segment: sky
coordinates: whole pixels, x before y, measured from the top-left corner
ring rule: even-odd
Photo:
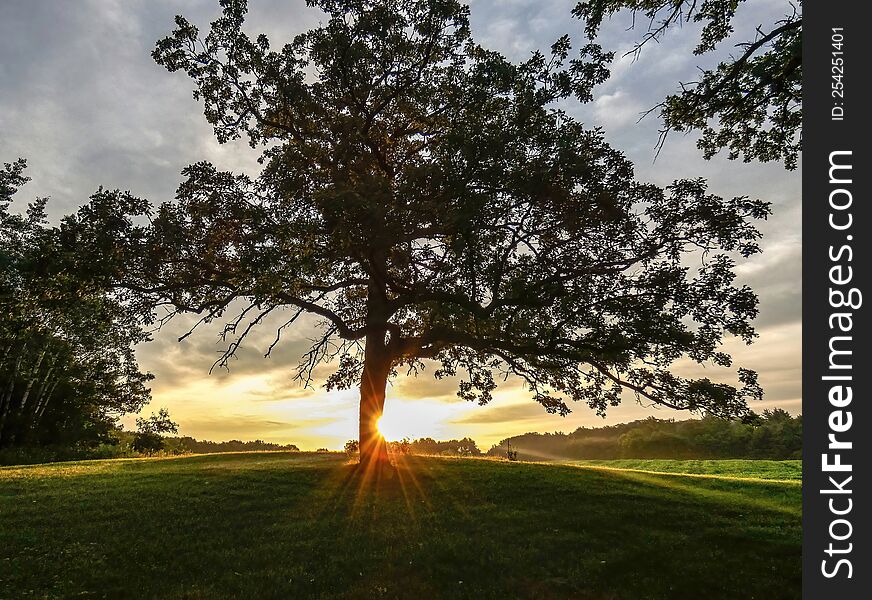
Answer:
[[[173,15],[183,14],[203,31],[220,12],[217,0],[0,0],[0,163],[26,157],[31,181],[17,196],[20,210],[30,198],[50,196],[49,214],[54,220],[82,205],[99,186],[127,190],[156,204],[173,199],[185,165],[206,159],[222,169],[257,175],[256,153],[243,141],[218,145],[184,74],[167,72],[150,58],[154,43],[173,29]],[[699,29],[694,23],[670,30],[659,42],[646,45],[640,57],[622,56],[642,34],[642,22],[632,31],[629,13],[606,21],[597,42],[616,52],[611,79],[594,89],[593,103],[567,105],[568,112],[589,127],[602,127],[609,142],[635,162],[637,180],[666,185],[678,178],[705,177],[716,195],[757,197],[772,202],[774,215],[761,226],[763,252],[738,266],[739,283],[751,285],[760,297],[759,338],[751,347],[732,339],[725,342],[737,365],[757,370],[766,395],[753,409],[780,407],[794,414],[801,412],[801,220],[800,169],[789,173],[778,164],[741,163],[719,155],[706,162],[695,147],[696,135],[671,134],[655,162],[658,121],[655,113],[639,121],[641,114],[677,89],[678,81],[693,81],[698,66],[711,67],[742,39],[727,39],[715,55],[693,56]],[[313,389],[304,389],[291,379],[298,358],[316,332],[311,320],[288,332],[269,358],[262,357],[276,331],[266,322],[226,371],[208,372],[221,348],[215,327],[201,329],[181,343],[177,338],[188,329],[183,319],[172,322],[136,351],[142,369],[153,373],[152,400],[144,414],[167,406],[182,435],[211,440],[254,439],[297,444],[301,449],[338,448],[357,434],[357,390],[327,392],[319,385],[330,372],[329,365],[318,369]],[[481,407],[456,397],[456,380],[434,380],[432,367],[416,379],[399,377],[390,387],[381,429],[387,437],[473,437],[484,450],[505,437],[531,431],[571,431],[579,427],[618,423],[645,417],[686,418],[689,414],[639,405],[630,396],[603,419],[581,404],[567,417],[546,414],[517,380],[500,385],[491,404]],[[470,3],[472,34],[480,44],[522,61],[535,49],[545,49],[566,32],[579,46],[584,40],[582,23],[570,17],[572,0],[475,0]],[[321,15],[301,0],[251,0],[246,29],[250,34],[266,33],[275,47],[318,23]],[[792,11],[787,0],[751,0],[742,4],[734,22],[738,32],[747,32]],[[730,370],[684,363],[676,366],[682,374],[734,382]],[[130,414],[121,421],[130,428],[134,418]]]

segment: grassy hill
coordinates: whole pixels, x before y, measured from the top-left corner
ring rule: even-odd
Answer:
[[[784,599],[800,597],[801,494],[798,482],[655,474],[669,466],[634,471],[591,466],[511,463],[480,459],[406,458],[391,479],[365,483],[341,454],[249,453],[158,459],[128,459],[0,468],[0,597],[19,598],[519,598],[643,599],[666,598]]]
[[[680,460],[655,459],[618,459],[614,460],[593,460],[565,461],[565,463],[582,466],[641,471],[656,473],[669,473],[694,475],[708,475],[728,478],[745,479],[760,479],[776,481],[792,481],[801,482],[802,470],[802,460],[726,459]]]

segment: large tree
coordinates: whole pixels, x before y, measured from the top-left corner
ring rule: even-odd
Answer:
[[[740,40],[735,45],[736,50],[713,68],[700,69],[698,80],[680,83],[680,89],[648,112],[658,111],[663,123],[657,147],[659,152],[669,131],[700,131],[698,145],[707,160],[725,148],[730,159],[782,161],[787,169],[795,169],[801,149],[802,103],[802,0],[785,1],[785,16],[773,23],[760,24],[754,31],[734,31],[733,21],[737,11],[746,0],[581,0],[572,13],[586,22],[586,33],[595,38],[604,19],[624,10],[632,11],[634,26],[638,18],[647,27],[641,39],[628,54],[639,54],[647,42],[656,42],[671,28],[692,22],[703,24],[694,55],[709,54],[735,35]]]
[[[592,87],[608,75],[603,65],[611,57],[587,45],[573,59],[568,36],[517,65],[473,42],[466,7],[454,0],[310,0],[327,15],[323,24],[274,51],[264,35],[252,39],[243,31],[244,1],[223,0],[223,13],[205,36],[181,16],[172,35],[157,43],[153,57],[171,71],[186,71],[220,142],[242,137],[263,150],[259,177],[221,172],[205,161],[187,167],[175,202],[160,205],[147,226],[139,225],[126,194],[114,210],[107,201],[99,212],[109,225],[90,215],[91,233],[118,263],[120,281],[156,305],[199,314],[203,323],[224,317],[228,359],[251,330],[273,313],[285,311],[284,329],[305,313],[320,318],[320,336],[299,365],[297,375],[308,383],[315,365],[332,360],[337,366],[326,387],[360,386],[360,451],[362,463],[383,464],[388,450],[377,429],[389,379],[401,369],[414,374],[433,364],[436,377],[462,375],[458,395],[483,404],[489,401],[498,375],[520,377],[546,411],[566,415],[575,400],[601,413],[620,402],[623,389],[659,405],[732,417],[748,415],[747,401],[761,395],[753,372],[740,370],[741,387],[673,375],[669,368],[678,358],[729,366],[730,357],[718,349],[725,334],[752,340],[756,299],[750,288],[733,286],[733,257],[758,252],[753,219],[767,216],[767,204],[744,198],[722,199],[707,192],[705,181],[681,180],[665,189],[634,181],[632,165],[594,129],[587,129],[555,106],[571,96],[589,101]]]

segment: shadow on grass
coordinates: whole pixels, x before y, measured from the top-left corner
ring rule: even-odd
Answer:
[[[626,470],[608,470],[614,477],[664,489],[674,493],[681,493],[692,498],[705,499],[717,505],[739,506],[743,505],[756,510],[770,511],[801,518],[801,505],[785,504],[783,499],[749,493],[748,486],[738,489],[728,483],[741,480],[725,478],[719,482],[717,477],[707,475],[706,479],[715,482],[709,486],[700,486],[696,480],[692,483],[670,474],[657,474]],[[748,480],[766,490],[782,492],[785,486],[798,487],[792,482],[769,482],[761,480]]]

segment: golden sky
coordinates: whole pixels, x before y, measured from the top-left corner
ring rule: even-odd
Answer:
[[[321,385],[332,367],[328,364],[318,368],[312,390],[292,380],[296,359],[316,330],[305,323],[288,337],[283,349],[266,358],[261,357],[272,331],[268,323],[232,364],[229,372],[220,369],[207,373],[222,346],[216,342],[215,328],[206,328],[180,343],[175,340],[185,330],[183,318],[165,327],[156,340],[139,348],[141,366],[155,373],[152,404],[144,412],[167,406],[182,435],[211,440],[253,439],[296,444],[302,449],[341,448],[347,439],[357,439],[357,389],[326,392]],[[431,437],[438,439],[473,437],[483,451],[506,437],[532,431],[572,431],[578,427],[620,423],[652,415],[662,418],[688,418],[687,413],[639,405],[633,396],[627,394],[621,406],[612,408],[604,420],[584,405],[575,405],[568,417],[547,414],[516,378],[501,383],[489,405],[483,407],[456,397],[457,379],[435,380],[432,365],[416,378],[399,375],[388,388],[385,414],[380,427],[388,439]],[[800,412],[798,331],[794,323],[766,327],[759,341],[750,347],[736,340],[725,345],[740,365],[760,369],[761,382],[768,397],[752,407],[758,411],[778,405],[793,413]],[[734,382],[732,370],[684,362],[676,370],[686,375]],[[129,428],[135,417],[129,416],[123,420]]]

